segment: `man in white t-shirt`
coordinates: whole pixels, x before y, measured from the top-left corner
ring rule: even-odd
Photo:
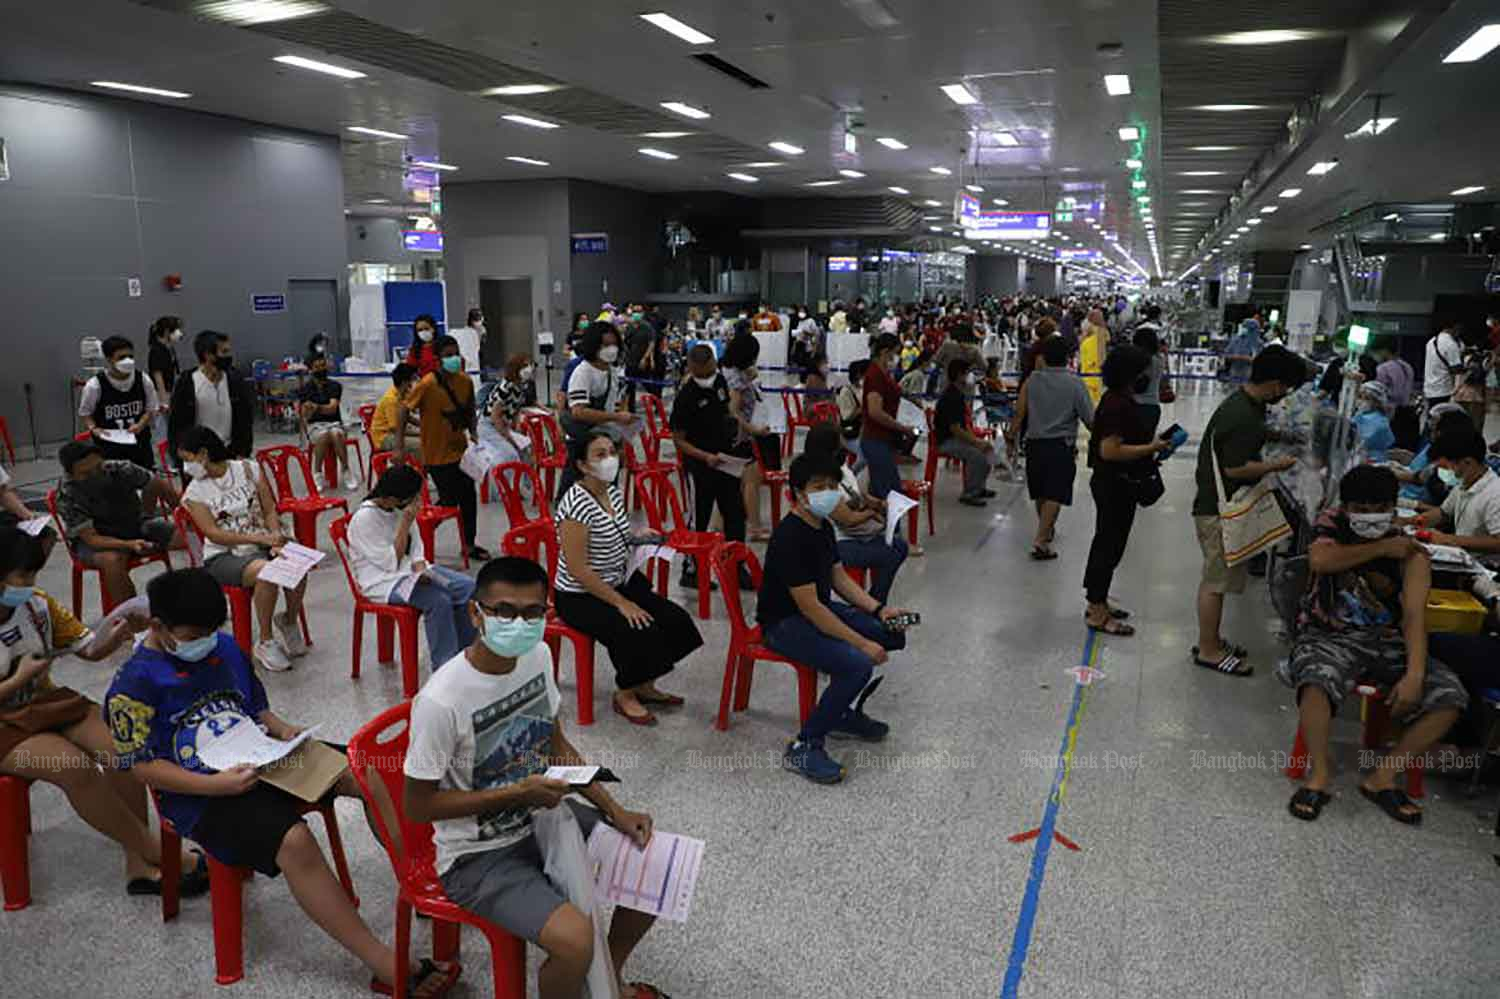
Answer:
[[[1420,504],[1426,520],[1442,530],[1433,532],[1431,540],[1435,543],[1463,548],[1479,556],[1500,554],[1500,477],[1487,465],[1485,440],[1479,432],[1471,428],[1444,432],[1431,445],[1429,456],[1438,467],[1439,475],[1450,490],[1440,509]]]
[[[433,674],[413,702],[403,798],[409,820],[435,825],[436,867],[445,891],[452,901],[544,949],[548,955],[538,974],[538,994],[544,998],[578,995],[592,962],[594,934],[591,921],[543,871],[544,862],[532,825],[532,810],[556,808],[566,800],[586,839],[599,820],[606,821],[645,847],[652,835],[651,816],[623,808],[596,782],[580,788],[545,776],[548,766],[586,763],[566,737],[557,714],[561,699],[552,677],[552,660],[543,639],[548,601],[548,576],[539,565],[523,558],[505,557],[489,561],[479,573],[470,612],[479,639]],[[653,916],[621,906],[615,909],[609,932],[609,948],[616,975],[654,921]],[[649,999],[662,994],[649,985],[633,983],[621,990],[626,999]],[[595,807],[588,808],[567,797],[575,790]]]
[[[1455,377],[1463,371],[1463,348],[1450,326],[1442,330],[1427,343],[1425,354],[1423,393],[1429,409],[1434,406],[1449,401],[1455,389]]]

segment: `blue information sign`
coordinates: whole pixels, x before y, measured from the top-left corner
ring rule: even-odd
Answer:
[[[286,311],[286,296],[282,294],[254,294],[252,298],[252,311],[256,314],[280,313]]]
[[[571,254],[604,254],[608,252],[608,233],[581,233],[571,235]]]

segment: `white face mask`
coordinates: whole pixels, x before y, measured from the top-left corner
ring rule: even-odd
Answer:
[[[716,380],[715,376],[701,377],[693,376],[693,381],[700,387],[704,389],[712,389]]]
[[[424,328],[417,331],[418,338],[424,342],[430,342],[433,338],[434,334],[432,330]]]
[[[482,336],[486,331],[486,327],[483,320],[479,320],[472,324],[472,328]]]
[[[1394,515],[1393,511],[1376,513],[1351,513],[1347,514],[1350,527],[1354,534],[1359,537],[1372,540],[1382,538],[1388,533],[1392,523]]]
[[[127,377],[133,374],[135,370],[135,361],[133,357],[126,357],[114,362],[114,369],[123,377]]]
[[[971,387],[975,386],[979,383],[980,377],[977,372],[970,372],[966,373],[965,380],[966,384]]]
[[[184,461],[182,467],[185,475],[192,479],[204,478],[206,472],[205,468],[202,463],[195,461]]]
[[[807,315],[805,311],[799,311],[798,316],[802,319],[806,319]]]
[[[598,358],[606,364],[612,364],[617,360],[619,352],[618,346],[612,345],[608,345],[600,348]]]
[[[528,365],[519,370],[518,379],[523,382],[531,380],[534,373],[534,366]]]
[[[174,329],[170,335],[170,339],[175,343],[181,340],[184,334],[182,329],[178,328],[179,329]]]
[[[618,456],[612,455],[589,464],[590,471],[594,476],[604,482],[609,483],[613,482],[618,474],[620,462]]]

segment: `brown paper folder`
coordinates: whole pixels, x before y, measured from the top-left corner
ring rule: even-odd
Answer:
[[[284,758],[261,769],[260,779],[309,803],[318,802],[348,770],[348,758],[341,752],[315,739],[310,739]]]

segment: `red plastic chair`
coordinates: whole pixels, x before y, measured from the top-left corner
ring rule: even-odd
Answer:
[[[788,481],[788,472],[784,470],[775,470],[767,468],[758,440],[751,436],[752,450],[764,485],[769,488],[772,508],[772,528],[781,521],[781,495],[784,487]]]
[[[374,458],[378,451],[377,444],[372,435],[372,427],[376,406],[371,404],[358,407],[357,413],[361,421],[365,438],[369,451],[370,459],[365,466],[365,483],[367,488],[371,487],[373,478],[372,466]]]
[[[763,580],[762,566],[749,547],[741,542],[726,542],[714,552],[713,559],[731,628],[731,637],[725,667],[720,706],[714,726],[720,730],[728,729],[732,689],[734,711],[744,711],[748,706],[754,663],[759,662],[775,662],[791,666],[797,674],[799,724],[805,724],[815,705],[817,693],[817,674],[812,668],[781,655],[765,645],[762,630],[758,624],[753,626],[746,621],[742,608],[739,585],[739,569],[746,566],[757,589]]]
[[[16,459],[13,444],[7,421],[4,417],[0,417],[0,441],[3,441],[8,457],[10,464],[15,465]]]
[[[495,481],[510,527],[517,527],[536,520],[552,521],[549,497],[543,487],[541,477],[533,466],[522,461],[498,464],[492,469],[490,477]],[[527,512],[522,484],[529,484],[537,513],[533,515]]]
[[[338,466],[336,448],[330,447],[326,453],[322,465],[322,470],[325,486],[328,490],[337,490],[341,485],[337,475]],[[353,448],[355,460],[354,466],[359,470],[362,478],[367,482],[369,478],[363,453],[358,437],[349,436],[346,431],[344,442],[345,452]],[[314,445],[309,441],[305,451],[310,461],[314,454]]]
[[[350,516],[338,518],[330,526],[330,535],[344,569],[354,603],[351,679],[359,679],[360,671],[363,630],[366,614],[375,614],[377,634],[377,662],[388,665],[392,660],[395,633],[399,631],[401,654],[403,696],[409,699],[416,696],[419,688],[419,654],[418,631],[421,620],[421,611],[413,607],[372,601],[364,596],[353,573],[347,550],[347,534]]]
[[[158,474],[165,478],[169,483],[180,489],[185,489],[187,485],[185,476],[181,477],[175,472],[169,460],[168,440],[158,441],[155,448],[159,465]]]
[[[435,563],[435,534],[438,527],[446,521],[454,522],[460,534],[462,561],[465,569],[469,568],[470,562],[468,553],[471,541],[465,537],[461,511],[457,506],[439,506],[432,503],[427,479],[424,468],[414,456],[408,453],[404,459],[405,463],[416,470],[422,477],[421,495],[422,506],[416,519],[416,524],[423,542],[424,558],[430,563]],[[394,452],[382,452],[372,457],[372,477],[378,479],[396,459]]]
[[[209,874],[211,913],[214,940],[216,984],[229,985],[242,979],[244,974],[243,937],[243,883],[253,875],[251,868],[227,865],[205,853]],[[180,910],[181,843],[179,834],[165,817],[160,817],[161,865],[161,907],[163,922],[174,920]],[[336,872],[343,888],[356,908],[359,903],[345,857],[335,810],[331,803],[309,803],[302,806],[301,814],[319,813],[323,819]]]
[[[1364,749],[1377,754],[1383,748],[1385,733],[1390,721],[1390,712],[1386,702],[1388,690],[1369,685],[1360,685],[1355,691],[1363,699],[1362,708],[1363,723],[1362,740]],[[1302,780],[1308,769],[1308,750],[1300,722],[1294,738],[1289,765],[1283,772],[1291,779]],[[1418,799],[1425,797],[1424,782],[1425,759],[1418,754],[1406,770],[1407,793],[1410,797]]]
[[[59,536],[63,539],[71,562],[71,586],[72,610],[75,617],[82,619],[84,574],[92,573],[98,577],[101,607],[104,615],[109,614],[118,603],[106,590],[100,570],[86,565],[79,561],[57,509],[56,498],[57,490],[53,489],[46,494],[46,504]],[[132,570],[158,561],[169,570],[173,568],[167,551],[161,551],[145,556],[133,556],[128,567]]]
[[[459,950],[461,925],[472,925],[484,934],[492,950],[494,999],[526,999],[525,942],[449,900],[436,871],[432,825],[411,822],[404,811],[404,762],[410,739],[410,702],[387,709],[356,732],[348,744],[352,772],[369,805],[379,837],[391,863],[396,882],[395,999],[403,999],[411,968],[412,911],[431,917],[433,960],[441,962],[454,960]]]
[[[932,410],[926,410],[928,432],[926,438],[927,451],[922,480],[902,480],[900,488],[906,496],[921,503],[925,500],[929,530],[929,537],[935,534],[935,516],[934,509],[935,487],[939,454],[934,435],[934,416]],[[913,507],[908,515],[908,541],[914,547],[918,542],[918,507]]]
[[[658,442],[672,437],[668,412],[661,397],[655,394],[640,392],[636,397],[644,416],[646,429],[652,440]]]
[[[349,512],[347,501],[341,497],[325,497],[319,491],[307,453],[295,445],[279,445],[260,449],[256,454],[256,459],[264,474],[270,477],[274,487],[278,513],[289,513],[293,516],[295,534],[299,543],[310,548],[317,548],[317,521],[319,514],[338,508],[347,516]],[[292,484],[290,466],[295,461],[300,469],[309,492],[307,497],[297,497]]]
[[[532,450],[538,469],[544,475],[548,496],[555,493],[558,474],[567,464],[567,450],[558,420],[550,413],[535,411],[523,411],[521,415],[522,429],[531,437],[533,444]]]
[[[695,561],[697,571],[698,615],[701,620],[711,617],[711,561],[713,553],[724,541],[722,532],[699,532],[689,528],[678,493],[665,470],[656,469],[640,473],[635,482],[638,507],[644,511],[650,528],[664,536],[666,544]],[[670,566],[670,561],[659,559],[660,568],[658,590],[664,597]],[[663,512],[671,512],[671,527],[667,525]]]
[[[814,403],[810,411],[809,426],[830,423],[837,425],[841,423],[838,407],[834,402],[825,399]]]
[[[549,607],[544,639],[552,652],[555,683],[561,666],[561,641],[566,639],[573,649],[578,721],[579,726],[593,725],[594,652],[594,638],[569,626],[556,615],[555,607]],[[501,549],[504,554],[528,559],[546,567],[549,580],[549,593],[554,593],[559,544],[554,523],[548,520],[527,523],[510,529],[502,539]]]
[[[252,590],[243,586],[221,585],[230,611],[232,633],[238,645],[247,657],[253,653],[253,615]],[[173,518],[179,533],[185,539],[190,567],[201,567],[203,536],[185,507],[180,506],[174,511]],[[310,647],[314,644],[310,635],[304,602],[299,618],[305,642]]]
[[[783,455],[790,457],[794,452],[798,428],[811,428],[813,422],[809,415],[804,412],[803,399],[800,391],[789,388],[781,393],[787,426],[783,442]]]
[[[626,509],[629,510],[632,495],[635,491],[633,483],[638,477],[648,472],[659,471],[680,475],[682,471],[679,463],[676,459],[665,461],[653,456],[648,436],[644,433],[636,440],[626,439],[621,446],[623,461],[627,475],[624,492]],[[638,442],[645,457],[637,457],[636,446]]]
[[[28,843],[31,831],[29,793],[31,781],[16,776],[0,776],[0,884],[3,888],[4,911],[17,911],[28,906],[31,900]]]

